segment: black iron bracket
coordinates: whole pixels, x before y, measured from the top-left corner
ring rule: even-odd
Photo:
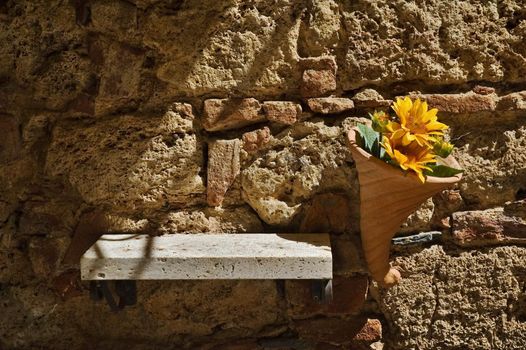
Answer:
[[[122,280],[110,281],[103,280],[99,281],[90,281],[90,296],[93,301],[99,301],[105,299],[111,310],[115,312],[122,310],[126,306],[131,306],[136,304],[137,300],[137,292],[136,281],[132,280]]]
[[[312,298],[316,301],[321,304],[328,304],[332,302],[333,298],[333,285],[332,280],[313,280],[311,283],[311,292]]]

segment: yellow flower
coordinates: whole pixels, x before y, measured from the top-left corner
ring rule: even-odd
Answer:
[[[389,115],[383,111],[375,111],[371,116],[372,124],[372,128],[376,131],[382,133],[392,133],[400,128],[400,124],[390,120]]]
[[[431,149],[426,146],[421,146],[416,142],[412,142],[405,146],[392,137],[383,136],[383,141],[381,144],[393,162],[394,162],[404,170],[414,172],[423,184],[425,181],[425,177],[423,173],[424,170],[432,170],[426,165],[436,161],[435,155],[433,154]]]
[[[432,138],[432,135],[443,135],[442,130],[448,129],[448,126],[437,121],[437,109],[432,109],[428,110],[427,102],[417,99],[413,102],[408,96],[403,99],[398,98],[392,107],[400,121],[400,128],[394,130],[392,137],[396,139],[400,139],[404,146],[409,145],[412,141],[416,141],[418,145],[431,147],[429,142]]]

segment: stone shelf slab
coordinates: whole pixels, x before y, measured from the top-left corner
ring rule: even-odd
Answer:
[[[154,237],[146,235],[104,235],[81,257],[81,275],[83,280],[175,280],[230,279],[332,279],[332,253],[328,234],[173,234]]]

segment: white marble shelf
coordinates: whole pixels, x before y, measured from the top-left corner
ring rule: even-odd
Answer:
[[[146,235],[104,235],[81,257],[81,275],[83,280],[147,280],[222,279],[332,279],[332,257],[329,234],[172,234],[154,237]]]

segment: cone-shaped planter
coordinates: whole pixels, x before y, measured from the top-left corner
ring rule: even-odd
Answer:
[[[391,240],[402,224],[422,203],[435,194],[451,186],[461,179],[461,174],[450,177],[433,177],[429,176],[423,185],[414,174],[405,174],[399,169],[390,165],[368,153],[358,146],[356,141],[357,129],[353,128],[348,133],[350,149],[356,165],[360,187],[360,224],[362,244],[369,271],[373,279],[383,286],[388,287],[395,285],[400,279],[400,274],[396,269],[390,268],[389,259]],[[448,165],[455,168],[461,168],[456,160],[450,156],[445,160]]]

